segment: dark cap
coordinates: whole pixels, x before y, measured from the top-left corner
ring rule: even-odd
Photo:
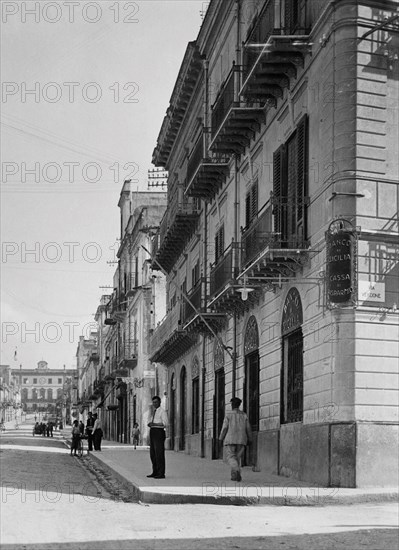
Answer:
[[[237,397],[233,397],[230,401],[230,402],[234,408],[239,408],[242,402],[242,400],[241,399]]]

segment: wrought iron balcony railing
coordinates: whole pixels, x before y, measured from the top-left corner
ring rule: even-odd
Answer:
[[[187,174],[187,184],[185,193],[190,196],[208,199],[212,199],[223,183],[229,171],[229,159],[227,155],[213,153],[208,151],[207,143],[208,141],[208,134],[203,132],[189,155]]]
[[[223,290],[225,286],[234,282],[238,273],[239,263],[239,255],[240,251],[238,243],[232,243],[224,252],[222,256],[215,263],[211,265],[210,278],[210,297],[213,297]]]
[[[254,101],[250,103],[243,100],[240,96],[241,78],[241,67],[234,64],[220,91],[212,108],[211,117],[211,139],[210,150],[227,155],[233,153],[242,154],[249,145],[251,139],[255,138],[255,133],[260,130],[260,125],[265,119],[265,114],[262,105]]]

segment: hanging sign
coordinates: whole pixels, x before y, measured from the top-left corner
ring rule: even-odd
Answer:
[[[357,277],[356,266],[356,232],[351,223],[346,220],[340,219],[333,221],[326,233],[327,253],[326,260],[327,268],[326,272],[327,292],[327,300],[328,306],[332,308],[343,307],[347,307],[356,305],[356,281]]]

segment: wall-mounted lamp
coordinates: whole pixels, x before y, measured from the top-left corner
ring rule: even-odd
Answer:
[[[238,291],[241,295],[241,299],[244,301],[246,301],[248,299],[249,293],[255,290],[256,289],[247,286],[247,277],[248,276],[244,275],[243,282],[244,282],[243,287],[237,289],[237,293]]]

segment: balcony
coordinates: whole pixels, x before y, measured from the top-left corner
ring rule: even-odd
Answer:
[[[209,153],[206,145],[208,136],[203,132],[192,150],[189,157],[187,172],[187,186],[185,192],[186,195],[211,200],[220,188],[229,172],[229,161],[228,156]]]
[[[168,207],[162,219],[158,236],[153,242],[152,259],[152,269],[158,270],[162,268],[169,273],[176,261],[182,253],[187,242],[191,238],[196,227],[199,215],[196,205],[188,201],[183,195],[182,188],[177,186],[174,194],[170,193],[174,200],[169,201]]]
[[[290,79],[297,77],[297,68],[304,66],[305,55],[311,51],[306,21],[307,15],[305,7],[306,0],[302,0],[303,7],[297,0],[269,0],[250,31],[244,46],[243,77],[243,84],[239,94],[248,101],[258,101],[262,104],[277,105],[277,100],[283,96],[284,89],[290,87]]]
[[[246,301],[242,301],[241,294],[237,291],[243,286],[237,278],[239,270],[240,260],[240,247],[238,243],[232,243],[224,252],[222,256],[211,266],[210,281],[210,299],[208,305],[210,309],[219,312],[240,314],[249,309],[259,298],[261,294],[261,288],[259,285],[255,288],[255,292],[250,293]]]
[[[271,284],[282,278],[293,276],[298,269],[303,265],[308,258],[309,252],[309,242],[304,238],[303,219],[303,213],[309,203],[308,196],[298,200],[288,197],[272,197],[258,213],[257,217],[242,231],[242,244],[241,271],[240,276],[247,275],[253,280],[257,279],[267,281]]]
[[[241,67],[234,65],[229,75],[224,83],[212,108],[211,119],[211,140],[210,149],[214,152],[227,155],[236,154],[242,154],[249,145],[250,141],[255,137],[255,133],[260,130],[260,126],[265,120],[265,113],[263,107],[260,103],[243,101],[239,95],[241,75]]]
[[[225,314],[218,312],[210,312],[206,307],[206,286],[204,278],[200,280],[191,291],[188,295],[189,302],[183,298],[184,303],[182,305],[182,323],[185,331],[190,332],[194,331],[202,334],[211,335],[219,330],[226,318]]]
[[[182,329],[180,302],[168,314],[163,321],[155,330],[150,338],[149,346],[151,355],[150,362],[159,362],[168,365],[172,364],[175,360],[182,356],[197,340],[197,335],[194,333],[190,333]]]
[[[118,358],[118,369],[134,369],[137,365],[138,361],[137,346],[137,340],[132,340],[125,343],[124,347],[120,351]]]

